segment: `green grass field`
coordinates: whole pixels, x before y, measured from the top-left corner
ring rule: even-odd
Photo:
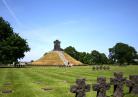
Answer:
[[[92,66],[76,66],[69,68],[64,68],[45,66],[27,66],[26,68],[0,67],[0,91],[10,89],[14,91],[11,93],[0,93],[0,96],[1,97],[75,97],[75,93],[70,93],[70,85],[76,84],[76,78],[85,78],[86,82],[85,83],[91,85],[90,90],[90,92],[86,92],[86,97],[96,97],[96,93],[98,92],[92,90],[92,82],[93,83],[97,83],[97,77],[104,77],[109,78],[114,77],[114,72],[122,71],[123,73],[123,77],[127,77],[127,80],[129,80],[129,75],[134,74],[138,75],[138,66],[132,66],[122,67],[114,66],[110,66],[110,70],[98,70],[94,71],[90,68],[92,68]],[[124,85],[124,90],[125,96],[123,97],[138,97],[138,94],[137,96],[133,96],[130,94],[128,94],[129,88]],[[112,97],[113,93],[113,85],[111,85],[110,89],[106,91],[108,97]],[[46,87],[50,87],[54,89],[52,90],[45,91],[41,89]],[[4,85],[4,83],[10,83],[13,85]],[[34,82],[43,82],[40,84],[38,84]],[[110,82],[110,78],[105,81]],[[64,81],[69,81],[67,82],[62,82]],[[64,75],[59,75],[62,74]]]

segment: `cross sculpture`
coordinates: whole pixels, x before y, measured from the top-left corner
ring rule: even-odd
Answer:
[[[85,79],[83,78],[77,78],[76,81],[76,85],[71,85],[70,90],[71,93],[76,93],[76,96],[74,97],[85,97],[85,92],[90,92],[90,84],[85,84]]]
[[[126,82],[126,85],[131,88],[129,88],[129,93],[131,93],[133,95],[138,95],[138,75],[129,75],[129,78],[130,80]]]
[[[126,77],[123,77],[123,73],[121,72],[114,72],[114,78],[110,78],[110,84],[113,85],[114,85],[114,90],[113,97],[123,97],[124,96],[123,85],[124,84],[126,83]]]
[[[99,68],[97,65],[96,67],[97,71]]]
[[[101,66],[103,65],[100,65],[100,69],[101,71],[103,67]]]
[[[54,50],[52,51],[60,51],[60,43],[62,43],[58,40],[54,41]]]
[[[111,67],[107,66],[107,70],[111,69],[109,68]]]
[[[106,66],[104,66],[103,69],[106,70]]]
[[[95,70],[95,66],[94,65],[92,69]]]
[[[110,83],[106,83],[106,78],[104,77],[97,77],[97,83],[93,83],[92,86],[93,90],[96,91],[97,91],[97,97],[107,97],[106,94],[106,90],[110,89]]]

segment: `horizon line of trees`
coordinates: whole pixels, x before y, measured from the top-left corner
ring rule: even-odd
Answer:
[[[96,50],[91,51],[91,53],[82,52],[78,52],[75,48],[71,46],[67,47],[64,49],[61,48],[61,50],[68,54],[75,59],[85,64],[93,65],[100,64],[122,64],[127,63],[129,66],[130,62],[132,64],[137,64],[138,66],[138,62],[134,61],[134,59],[138,59],[138,55],[134,47],[127,45],[129,44],[120,43],[116,43],[116,45],[111,48],[109,48],[109,53],[108,57],[103,53],[101,53]]]

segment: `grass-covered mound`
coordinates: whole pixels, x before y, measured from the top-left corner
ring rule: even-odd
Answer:
[[[83,65],[81,62],[76,60],[66,53],[63,53],[63,54],[67,60],[68,60],[70,64],[77,65]]]
[[[51,52],[45,55],[41,58],[38,60],[33,62],[32,65],[61,65],[65,63],[63,62],[58,54],[58,53],[55,52]],[[76,60],[69,55],[65,53],[62,54],[66,57],[65,58],[69,61],[69,64],[78,65],[82,65],[82,63]]]
[[[59,65],[64,64],[60,57],[59,57],[58,53],[52,52],[51,52],[47,54],[43,56],[43,57],[38,60],[33,62],[32,64],[33,64],[36,65],[34,64],[41,65]]]
[[[106,82],[110,82],[110,79],[108,78],[114,77],[114,72],[119,72],[119,71],[123,72],[123,77],[127,77],[127,80],[129,80],[129,75],[134,74],[138,75],[138,66],[130,66],[124,67],[114,66],[110,66],[110,70],[92,70],[92,66],[74,66],[70,68],[61,68],[54,66],[32,66],[28,67],[28,66],[25,68],[8,68],[0,67],[0,92],[3,90],[13,90],[13,92],[11,93],[0,93],[0,97],[75,97],[75,93],[71,93],[70,90],[70,85],[72,85],[76,84],[76,78],[85,78],[86,81],[85,82],[86,84],[90,84],[90,92],[86,92],[86,97],[96,97],[97,92],[92,90],[92,85],[93,83],[97,83],[97,77],[107,77]],[[130,88],[125,85],[123,85],[123,87],[125,95],[124,97],[138,97],[138,95],[136,96],[132,96],[132,95],[128,93]],[[113,89],[114,89],[113,85],[111,85],[109,90],[106,91],[108,97],[113,97]],[[52,90],[45,91],[41,89],[47,87],[52,88]],[[3,85],[6,83],[11,83],[11,85]],[[37,83],[37,82],[41,82],[42,83]]]

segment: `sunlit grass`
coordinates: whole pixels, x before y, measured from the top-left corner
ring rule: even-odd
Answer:
[[[96,97],[96,93],[98,92],[92,90],[92,83],[97,83],[97,77],[104,77],[109,78],[114,77],[114,72],[122,71],[123,73],[123,77],[127,77],[127,80],[129,80],[129,75],[134,74],[138,75],[138,66],[132,66],[122,67],[114,66],[110,66],[110,70],[97,70],[93,71],[92,68],[92,66],[76,66],[69,68],[64,68],[45,66],[29,66],[31,67],[21,68],[0,68],[0,91],[10,89],[14,91],[11,93],[0,93],[0,97],[75,97],[75,93],[70,93],[70,85],[76,84],[76,78],[85,78],[86,80],[85,84],[89,84],[91,85],[91,89],[90,92],[86,92],[86,97]],[[124,85],[124,87],[125,97],[138,97],[136,96],[131,96],[131,94],[128,94],[129,88]],[[110,86],[112,87],[108,90],[107,91],[107,96],[112,97],[113,93],[113,85]],[[54,89],[53,90],[45,91],[41,89],[46,87],[50,87]],[[7,86],[3,85],[5,83],[12,83],[12,85]],[[40,84],[38,84],[34,82],[43,82]],[[110,82],[110,78],[105,81]],[[69,81],[67,82],[62,82],[64,81]]]

